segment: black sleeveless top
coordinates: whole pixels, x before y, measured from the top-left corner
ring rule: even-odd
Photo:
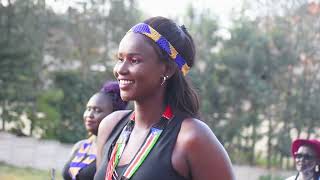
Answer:
[[[140,167],[136,172],[129,180],[186,180],[186,178],[178,174],[178,172],[173,168],[171,160],[173,150],[176,143],[177,137],[181,127],[181,124],[185,116],[178,116],[176,113],[175,116],[169,123],[162,133],[158,141],[153,148]],[[104,152],[101,164],[96,173],[94,180],[105,180],[106,171],[108,164],[109,159],[112,151],[111,146],[117,139],[121,133],[122,130],[129,120],[130,113],[126,116],[116,125],[106,143],[104,147]],[[123,174],[125,170],[121,170]]]
[[[96,160],[95,160],[89,164],[89,165],[85,167],[80,170],[76,177],[77,180],[93,180],[96,170]],[[71,162],[71,161],[75,156],[76,152],[77,154],[78,148],[72,155],[68,162],[65,165],[62,172],[62,177],[63,175],[64,180],[72,180],[72,178],[69,173],[69,166]]]

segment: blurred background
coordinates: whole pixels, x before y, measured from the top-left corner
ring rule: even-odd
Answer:
[[[59,180],[61,169],[69,154],[71,144],[86,137],[82,116],[88,98],[99,89],[105,80],[113,80],[112,71],[119,42],[128,29],[135,24],[146,18],[159,15],[171,18],[184,25],[194,38],[197,50],[197,64],[188,75],[201,98],[201,117],[208,124],[227,150],[232,160],[238,179],[262,180],[281,179],[293,173],[294,167],[290,152],[290,145],[294,138],[320,138],[320,0],[230,0],[226,1],[210,0],[149,1],[137,0],[0,0],[0,172],[0,179],[47,179],[54,173]]]

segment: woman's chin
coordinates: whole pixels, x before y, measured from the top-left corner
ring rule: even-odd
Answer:
[[[88,132],[91,134],[96,135],[97,135],[97,130],[89,130]]]
[[[133,100],[132,96],[131,96],[128,94],[123,93],[122,95],[121,93],[121,99],[124,101],[129,101]]]
[[[94,128],[89,126],[90,127],[86,126],[87,133],[88,132],[92,134],[94,134],[94,132],[98,131]]]
[[[312,172],[314,168],[311,166],[306,166],[300,165],[302,166],[297,166],[297,170],[300,172],[306,173],[311,172]]]

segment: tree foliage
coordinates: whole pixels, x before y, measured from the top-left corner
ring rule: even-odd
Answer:
[[[94,92],[98,91],[104,81],[113,79],[112,70],[114,55],[121,37],[133,22],[138,22],[140,14],[134,1],[104,1],[85,1],[75,6],[70,6],[66,14],[57,14],[47,5],[45,0],[36,1],[30,0],[9,1],[6,5],[0,3],[0,33],[6,35],[0,37],[1,77],[0,84],[2,88],[0,93],[2,128],[4,130],[6,124],[12,121],[18,132],[29,126],[29,132],[22,132],[31,136],[35,131],[38,136],[45,138],[57,138],[64,142],[74,142],[85,135],[82,120],[82,114],[87,100]],[[20,118],[26,113],[29,124]],[[113,25],[118,22],[117,26]]]
[[[183,22],[194,39],[197,50],[195,66],[188,75],[199,93],[201,100],[201,115],[227,149],[234,162],[254,164],[259,163],[261,158],[266,158],[268,168],[275,162],[280,166],[286,165],[289,161],[291,141],[297,137],[308,138],[316,138],[320,136],[319,106],[320,96],[320,48],[320,4],[303,0],[272,0],[268,1],[248,2],[246,7],[234,16],[232,24],[228,29],[221,27],[218,17],[209,10],[200,11],[190,5],[182,18],[176,18]],[[106,0],[84,1],[69,7],[66,13],[56,13],[47,5],[45,0],[11,0],[5,5],[0,2],[0,33],[5,35],[0,37],[0,100],[2,129],[12,121],[20,133],[25,125],[21,117],[25,114],[30,123],[29,136],[33,133],[44,138],[55,138],[65,142],[73,142],[85,136],[82,115],[88,98],[97,91],[105,80],[113,79],[112,70],[114,63],[113,58],[120,40],[129,28],[143,17],[143,13],[137,8],[136,0]],[[246,11],[260,12],[255,18],[247,17]],[[261,143],[267,144],[262,148]]]

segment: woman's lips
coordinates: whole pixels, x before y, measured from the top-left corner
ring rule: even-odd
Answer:
[[[133,80],[121,79],[119,81],[119,85],[120,89],[124,90],[128,88],[133,84],[134,84],[134,81]]]
[[[90,120],[86,120],[85,124],[87,124],[85,125],[90,127],[96,124],[96,121]]]

